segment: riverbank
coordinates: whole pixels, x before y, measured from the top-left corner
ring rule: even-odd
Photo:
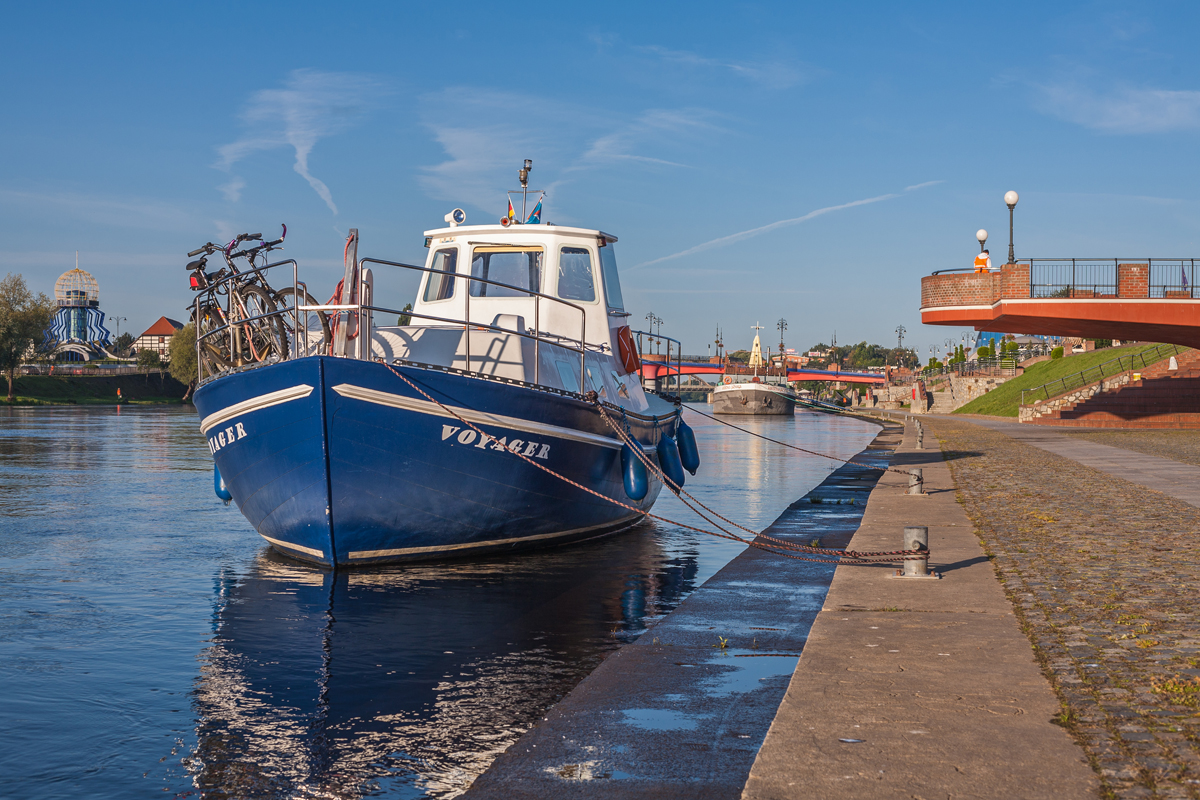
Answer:
[[[10,405],[26,406],[47,405],[111,405],[119,403],[146,404],[182,404],[187,387],[164,372],[117,376],[23,376],[16,379],[14,387],[16,402]],[[5,392],[0,392],[0,403],[8,405]]]

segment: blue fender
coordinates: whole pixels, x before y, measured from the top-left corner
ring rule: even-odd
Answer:
[[[228,490],[216,464],[214,464],[213,480],[214,486],[214,491],[217,496],[226,503],[232,502],[232,495]]]
[[[674,438],[663,433],[660,439],[657,449],[660,467],[667,478],[679,487],[684,486],[685,476],[680,459],[680,454],[678,446]]]
[[[621,450],[621,468],[625,493],[631,500],[640,501],[647,495],[649,487],[647,471],[646,467],[634,454],[626,443]]]
[[[690,474],[695,475],[701,462],[694,431],[681,417],[677,426],[676,434],[681,464]]]

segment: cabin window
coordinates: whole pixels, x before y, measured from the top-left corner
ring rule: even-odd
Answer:
[[[428,279],[423,297],[424,302],[438,301],[452,298],[454,289],[454,279],[452,275],[456,272],[458,250],[453,248],[437,250],[429,267],[436,271],[428,273]]]
[[[500,286],[472,281],[470,291],[471,297],[528,297],[528,291],[541,292],[541,284],[543,251],[541,247],[477,247],[473,253],[471,269],[473,277],[504,284]]]
[[[609,243],[600,249],[600,254],[606,300],[609,309],[623,311],[623,300],[618,275],[613,244]]]
[[[578,300],[584,302],[594,302],[596,298],[592,269],[592,262],[590,254],[586,248],[570,247],[563,247],[560,251],[558,273],[558,284],[557,293],[560,298],[568,300]]]

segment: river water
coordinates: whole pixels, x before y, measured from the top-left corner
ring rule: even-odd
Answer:
[[[193,411],[166,407],[0,409],[0,795],[25,798],[403,798],[455,796],[604,658],[670,610],[738,553],[742,545],[656,523],[596,542],[511,556],[330,574],[274,555],[233,506],[226,507],[212,495],[212,462]],[[834,461],[798,454],[689,413],[704,463],[686,487],[703,501],[753,529],[762,529],[838,465]],[[743,418],[737,424],[818,452],[849,458],[869,443],[879,428],[857,420],[800,412],[793,418]],[[683,523],[696,520],[666,492],[654,512]]]

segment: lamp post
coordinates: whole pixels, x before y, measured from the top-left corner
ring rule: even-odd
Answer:
[[[979,243],[981,253],[984,251],[987,238],[988,238],[988,232],[984,229],[979,229],[976,234],[976,237]]]
[[[1013,212],[1019,198],[1018,193],[1014,191],[1010,191],[1005,194],[1004,199],[1010,213],[1010,240],[1008,256],[1008,263],[1015,263],[1015,258],[1013,240]]]

